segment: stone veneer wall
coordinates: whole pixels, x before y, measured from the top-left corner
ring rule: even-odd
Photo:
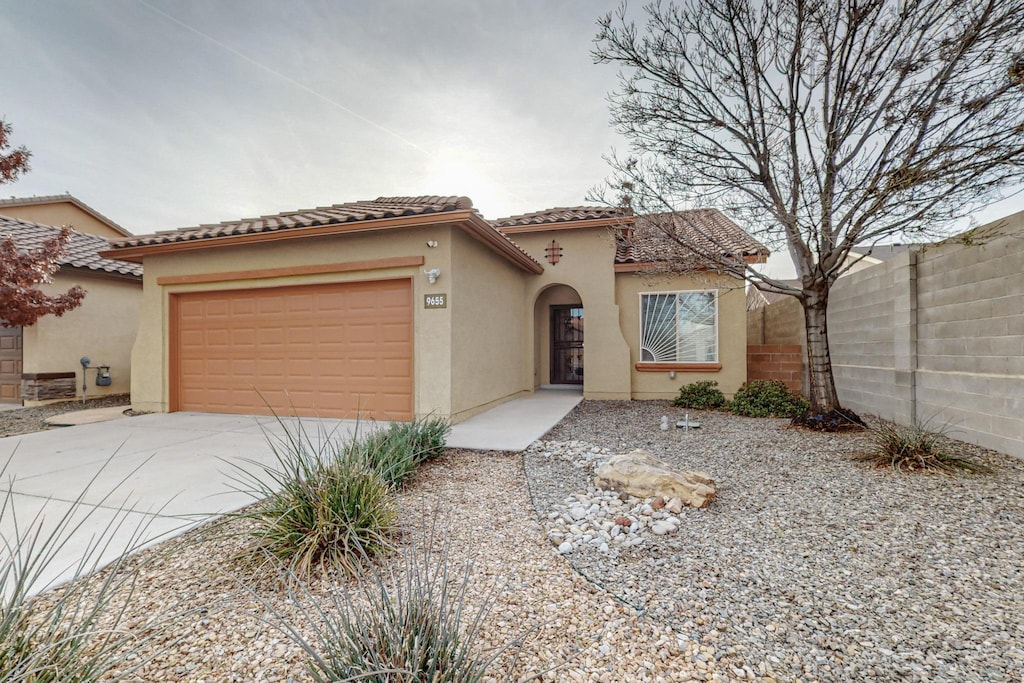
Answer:
[[[21,398],[25,401],[44,401],[76,397],[77,377],[76,372],[68,373],[27,373],[22,375],[21,386]]]

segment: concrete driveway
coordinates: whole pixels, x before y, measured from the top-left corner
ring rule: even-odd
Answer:
[[[7,544],[38,520],[44,533],[52,530],[65,515],[71,514],[71,532],[41,584],[64,580],[73,575],[75,565],[101,537],[110,541],[91,558],[101,567],[119,556],[126,548],[133,549],[161,541],[222,513],[253,503],[253,498],[232,488],[232,476],[239,475],[233,464],[251,472],[276,462],[268,441],[283,436],[283,426],[276,418],[186,413],[145,415],[0,439],[0,462],[7,463],[0,484],[0,497],[7,496],[7,508],[0,519],[0,535]],[[315,440],[320,432],[335,432],[339,438],[350,438],[357,425],[354,421],[302,420],[302,425]],[[283,421],[294,430],[296,420]],[[371,425],[364,423],[359,428],[364,431]]]
[[[144,415],[0,439],[0,463],[7,463],[0,481],[0,499],[7,498],[0,520],[0,537],[10,548],[17,532],[23,533],[38,519],[44,532],[54,528],[65,515],[71,515],[72,524],[65,543],[37,588],[72,577],[76,565],[99,539],[110,541],[93,553],[92,560],[102,567],[126,551],[159,542],[221,514],[253,503],[253,498],[233,488],[232,477],[276,463],[270,443],[282,437],[286,427],[292,432],[301,427],[314,441],[329,433],[336,438],[351,438],[356,429],[363,435],[374,423],[349,421],[240,416],[182,412]],[[566,390],[541,390],[504,404],[454,426],[449,446],[483,450],[522,450],[565,416],[582,398],[578,389]]]

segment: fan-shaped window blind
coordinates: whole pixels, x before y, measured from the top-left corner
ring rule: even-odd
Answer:
[[[717,335],[717,291],[690,291],[684,292],[641,294],[641,362],[718,362]]]

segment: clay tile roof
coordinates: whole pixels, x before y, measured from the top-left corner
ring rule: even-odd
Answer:
[[[369,201],[361,201],[271,215],[166,231],[113,241],[111,245],[113,249],[226,237],[371,220],[468,210],[472,210],[472,202],[468,197],[446,196],[422,196],[418,197],[382,197]]]
[[[499,229],[508,227],[512,227],[591,220],[607,219],[609,220],[622,218],[633,215],[629,209],[618,207],[596,206],[578,206],[576,207],[558,207],[530,213],[512,216],[491,221],[492,225]]]
[[[50,204],[62,202],[68,202],[105,223],[116,231],[126,236],[131,236],[132,233],[86,204],[69,193],[64,194],[27,197],[22,198],[16,197],[11,197],[7,199],[0,199],[0,214],[2,214],[4,206],[26,206],[44,204]]]
[[[738,225],[716,209],[695,209],[672,213],[652,214],[638,217],[630,236],[618,243],[615,263],[647,263],[694,257],[693,253],[683,248],[664,231],[673,229],[682,240],[696,245],[698,249],[740,257],[767,257],[770,252],[766,247],[755,240]]]
[[[102,237],[71,230],[65,255],[58,261],[60,265],[141,278],[144,269],[140,264],[100,257],[99,252],[110,247],[108,240]],[[45,242],[59,235],[61,228],[8,217],[0,215],[0,239],[12,237],[19,251],[27,251],[39,248]]]

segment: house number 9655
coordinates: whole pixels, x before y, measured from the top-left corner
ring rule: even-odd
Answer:
[[[429,294],[424,296],[425,308],[447,308],[447,293],[442,293],[440,294]]]

